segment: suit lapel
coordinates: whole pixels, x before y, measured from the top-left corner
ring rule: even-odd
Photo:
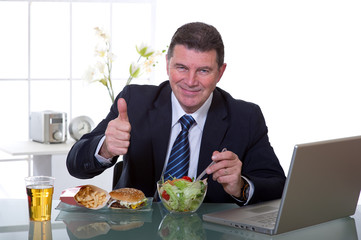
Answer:
[[[154,108],[149,111],[149,118],[151,129],[151,135],[153,147],[153,155],[155,170],[155,178],[160,179],[164,164],[169,141],[172,116],[171,101],[171,91],[169,85],[166,85],[169,87],[162,88],[160,92],[159,96],[154,103]]]
[[[154,108],[149,111],[149,118],[151,129],[151,135],[153,147],[153,152],[155,171],[155,178],[160,179],[164,164],[170,136],[170,131],[172,118],[171,97],[171,89],[169,85],[164,86],[160,91],[159,97],[154,101]],[[221,145],[228,128],[228,123],[226,119],[227,115],[226,105],[223,98],[218,90],[215,90],[214,93],[211,106],[208,112],[206,122],[203,130],[203,134],[200,149],[200,153],[197,171],[197,175],[203,171],[211,162],[211,158],[213,151],[217,150],[220,151],[226,146]]]
[[[226,120],[227,114],[226,105],[223,98],[217,89],[214,92],[211,106],[208,112],[206,122],[203,130],[203,134],[201,144],[199,160],[197,170],[197,176],[212,162],[211,158],[213,151],[221,151],[225,146],[221,146],[222,143],[228,128],[228,123]]]

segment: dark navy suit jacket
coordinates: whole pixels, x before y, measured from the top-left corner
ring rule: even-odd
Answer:
[[[95,150],[106,129],[108,122],[118,116],[118,112],[116,104],[118,98],[123,97],[127,103],[129,120],[132,126],[130,144],[127,154],[123,156],[124,165],[122,175],[115,188],[126,187],[132,187],[142,190],[149,197],[153,197],[156,190],[156,183],[161,177],[170,136],[172,110],[171,109],[171,88],[168,80],[157,86],[129,85],[119,94],[108,115],[92,132],[83,136],[81,140],[74,144],[67,157],[67,166],[70,174],[78,178],[91,178],[101,173],[107,168],[115,164],[118,157],[114,157],[111,165],[102,165],[94,157]],[[250,203],[274,199],[281,197],[285,181],[284,172],[269,142],[267,126],[260,108],[255,104],[232,98],[228,93],[216,87],[204,127],[201,143],[197,174],[201,173],[211,162],[212,153],[216,150],[221,151],[224,147],[237,154],[243,164],[242,175],[250,179],[256,188]],[[208,189],[205,202],[236,202],[233,198],[223,190],[222,185],[212,180],[212,176],[208,176]]]

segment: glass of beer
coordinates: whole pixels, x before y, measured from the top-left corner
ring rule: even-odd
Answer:
[[[29,217],[31,221],[47,221],[51,220],[52,199],[54,187],[54,182],[55,178],[46,176],[34,176],[25,178],[26,186],[26,190],[28,199],[29,213]]]
[[[52,234],[51,221],[41,221],[43,222],[35,221],[30,221],[28,236],[28,240],[52,240]]]

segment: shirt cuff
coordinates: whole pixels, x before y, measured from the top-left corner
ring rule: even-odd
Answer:
[[[245,201],[243,201],[233,196],[232,197],[238,202],[244,204],[242,205],[247,205],[252,197],[254,193],[254,184],[247,178],[243,176],[242,175],[242,179],[244,179],[249,185],[247,197],[247,200]]]
[[[103,136],[99,142],[96,150],[94,156],[97,160],[98,162],[104,166],[108,166],[112,164],[111,160],[113,159],[111,158],[105,158],[100,155],[99,154],[100,148],[102,147],[103,143],[105,140],[105,136]]]

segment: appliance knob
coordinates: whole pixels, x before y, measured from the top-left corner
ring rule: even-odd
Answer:
[[[54,131],[53,138],[56,140],[61,140],[62,138],[62,132],[58,131],[56,131],[55,133]]]

